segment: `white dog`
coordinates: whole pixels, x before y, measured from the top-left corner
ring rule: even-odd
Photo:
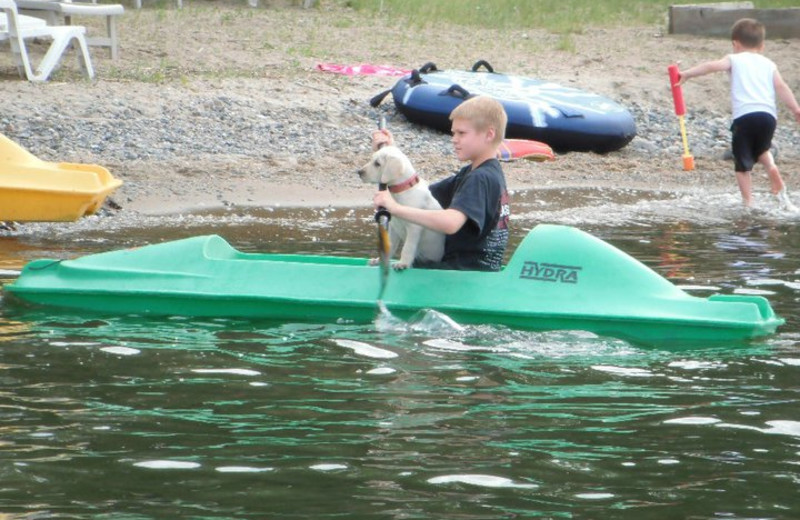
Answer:
[[[424,209],[441,209],[441,205],[432,195],[428,187],[428,183],[417,175],[411,162],[400,149],[394,146],[384,146],[373,154],[369,162],[357,172],[365,183],[386,184],[394,199],[401,204]],[[390,246],[390,259],[397,251],[399,244],[403,243],[399,262],[394,264],[394,269],[404,269],[412,266],[415,260],[426,262],[440,262],[444,254],[445,235],[393,216],[389,224]]]

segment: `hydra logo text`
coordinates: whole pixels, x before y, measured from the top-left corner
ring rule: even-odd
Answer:
[[[519,278],[552,282],[569,283],[574,284],[578,283],[578,274],[582,267],[531,261],[526,261],[522,267]]]

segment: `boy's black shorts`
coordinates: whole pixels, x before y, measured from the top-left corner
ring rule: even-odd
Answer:
[[[776,125],[776,119],[770,114],[766,112],[753,112],[742,116],[734,120],[730,129],[732,133],[732,150],[736,172],[750,172],[760,155],[770,149]]]

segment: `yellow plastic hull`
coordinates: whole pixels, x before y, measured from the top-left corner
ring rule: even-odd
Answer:
[[[123,183],[111,175],[108,170],[99,165],[49,162],[40,160],[4,136],[0,134],[0,221],[73,221],[95,212],[100,208],[107,196]]]

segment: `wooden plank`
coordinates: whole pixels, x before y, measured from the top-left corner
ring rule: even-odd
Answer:
[[[723,2],[712,4],[675,5],[669,7],[669,34],[686,34],[729,38],[732,25],[741,18],[755,18],[765,25],[768,39],[781,38],[800,38],[800,8],[768,9],[754,9],[751,2]]]

